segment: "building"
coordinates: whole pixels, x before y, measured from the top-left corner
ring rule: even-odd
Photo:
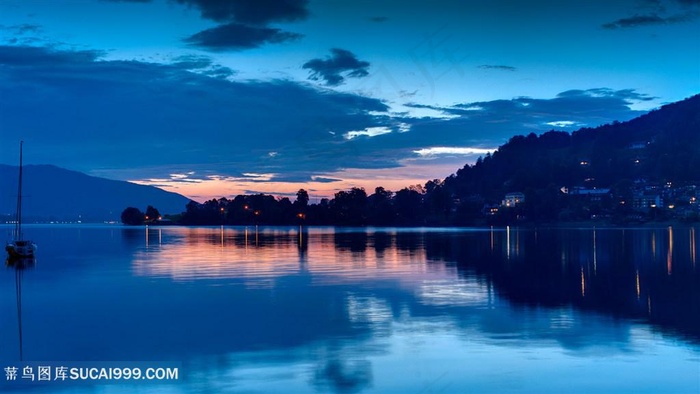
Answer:
[[[637,193],[633,196],[633,209],[645,211],[651,208],[663,208],[664,201],[660,194],[652,192],[646,191],[645,192]]]
[[[521,204],[525,201],[525,196],[523,193],[517,192],[513,192],[515,193],[507,193],[502,201],[501,206],[506,207],[515,207]]]

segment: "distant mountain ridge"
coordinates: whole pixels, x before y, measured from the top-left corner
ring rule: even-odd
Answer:
[[[121,213],[126,207],[132,206],[143,210],[151,204],[163,214],[174,214],[182,212],[190,199],[184,196],[150,186],[140,185],[124,181],[113,180],[91,176],[80,172],[65,169],[51,165],[25,165],[23,171],[23,215],[27,222],[52,220],[57,221],[73,221],[92,222],[119,221]],[[15,215],[16,205],[18,166],[0,165],[0,177],[2,188],[0,192],[0,215]]]

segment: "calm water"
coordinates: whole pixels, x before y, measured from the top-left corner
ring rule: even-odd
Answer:
[[[49,360],[54,364],[120,362],[160,365],[167,362],[180,366],[180,380],[168,382],[33,383],[21,381],[10,384],[0,373],[0,391],[73,392],[239,392],[243,393],[352,392],[442,393],[577,392],[700,393],[700,273],[697,248],[700,229],[679,227],[652,229],[405,229],[259,228],[136,228],[73,226],[28,227],[25,231],[41,246],[34,268],[0,270],[0,361],[3,367]]]

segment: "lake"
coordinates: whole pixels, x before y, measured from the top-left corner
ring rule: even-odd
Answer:
[[[401,228],[197,227],[128,228],[117,226],[33,226],[25,227],[25,234],[40,246],[35,266],[6,268],[0,272],[0,361],[5,372],[0,378],[0,391],[15,392],[336,393],[700,393],[700,274],[697,249],[700,228],[680,227],[608,229],[568,228],[405,229]],[[178,367],[178,380],[66,380],[32,381],[22,378],[22,367],[40,365],[102,367],[108,366]],[[17,380],[7,380],[7,367],[19,367]]]

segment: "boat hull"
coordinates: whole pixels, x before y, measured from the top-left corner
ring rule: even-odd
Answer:
[[[14,258],[27,258],[34,257],[37,247],[33,242],[29,241],[21,240],[23,241],[15,241],[7,243],[6,248],[5,248],[7,252],[9,257]]]

